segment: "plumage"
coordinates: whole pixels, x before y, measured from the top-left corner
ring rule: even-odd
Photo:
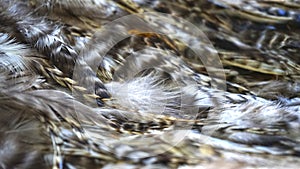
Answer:
[[[300,137],[299,61],[297,54],[299,43],[299,4],[294,2],[242,0],[234,1],[223,0],[179,1],[99,0],[50,1],[38,0],[12,1],[0,0],[0,168],[196,168],[220,168],[297,168],[300,163]]]

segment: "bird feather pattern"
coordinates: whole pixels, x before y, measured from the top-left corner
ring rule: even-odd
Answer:
[[[205,0],[197,1],[176,0],[172,1],[106,0],[76,0],[72,1],[36,0],[12,1],[0,0],[0,168],[51,168],[55,169],[96,168],[274,168],[298,168],[300,151],[300,104],[299,91],[300,87],[299,62],[297,55],[299,44],[299,6],[298,2],[252,1]],[[196,29],[201,30],[203,34],[197,34]],[[197,51],[203,53],[199,57]]]

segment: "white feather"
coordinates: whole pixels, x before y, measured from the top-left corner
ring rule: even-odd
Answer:
[[[24,70],[26,67],[26,60],[23,55],[27,55],[29,52],[30,51],[26,45],[20,44],[11,39],[8,38],[10,37],[6,34],[0,33],[0,68],[12,71]]]
[[[175,110],[171,108],[178,106],[178,101],[176,104],[176,100],[180,97],[180,91],[175,87],[171,89],[164,84],[164,80],[160,80],[158,76],[151,74],[143,77],[137,77],[131,80],[127,81],[123,83],[117,82],[113,82],[106,84],[107,90],[111,93],[113,100],[110,102],[114,105],[119,105],[125,109],[130,110],[139,110],[139,112],[152,113],[166,113]]]

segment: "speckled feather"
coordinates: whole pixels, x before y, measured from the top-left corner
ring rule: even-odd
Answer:
[[[296,2],[266,1],[250,1],[206,0],[194,2],[186,0],[179,0],[174,3],[159,0],[151,1],[128,0],[50,1],[37,0],[19,1],[0,0],[0,115],[0,168],[129,168],[183,168],[202,167],[245,168],[249,167],[284,168],[297,168],[300,163],[299,158],[300,102],[299,61],[296,56],[299,37],[293,30],[297,30],[299,6]],[[158,20],[153,20],[153,16],[138,15],[137,21],[147,22],[151,25],[159,25],[162,32],[170,32],[169,36],[152,33],[144,33],[128,23],[120,23],[115,29],[104,25],[122,16],[144,12],[162,12],[172,14],[172,24]],[[170,33],[175,33],[186,40],[187,44],[205,48],[210,56],[218,53],[224,66],[223,70],[213,70],[218,73],[223,72],[226,76],[226,83],[223,78],[209,77],[204,65],[183,42]],[[192,31],[183,28],[183,23],[175,17],[181,17],[194,24],[202,30],[211,42],[194,35]],[[213,82],[220,84],[225,83],[228,87],[223,90],[213,87]],[[127,34],[132,35],[113,46],[118,37]],[[141,71],[147,65],[152,67]]]

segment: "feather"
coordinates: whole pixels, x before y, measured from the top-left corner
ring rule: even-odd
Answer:
[[[164,85],[164,81],[160,79],[158,75],[149,74],[143,77],[139,77],[135,78],[123,83],[117,82],[113,82],[106,84],[106,87],[112,96],[113,102],[108,104],[116,106],[117,104],[121,107],[126,106],[124,110],[136,110],[140,111],[144,113],[150,113],[150,112],[154,113],[163,114],[167,112],[172,111],[172,107],[178,107],[181,105],[176,105],[176,103],[170,103],[170,100],[177,100],[180,96],[180,90],[173,89]]]
[[[61,32],[61,26],[55,25],[48,20],[41,17],[37,17],[32,14],[29,10],[24,7],[21,2],[11,2],[7,4],[4,1],[0,1],[1,5],[3,18],[7,18],[8,19],[3,19],[2,24],[7,25],[12,24],[18,30],[11,31],[17,35],[19,41],[24,41],[28,43],[42,53],[46,54],[55,65],[68,75],[73,71],[72,67],[74,66],[77,52],[70,46],[68,45],[67,38],[64,38]],[[68,64],[61,65],[62,62]]]
[[[30,50],[26,45],[15,42],[15,40],[11,39],[10,38],[8,34],[6,34],[0,33],[0,65],[1,69],[7,69],[8,71],[15,72],[21,71],[27,69],[28,69],[28,58],[27,60],[24,56],[28,55],[30,54]]]
[[[120,10],[116,4],[110,1],[94,0],[68,0],[64,1],[46,0],[34,0],[29,4],[34,4],[34,6],[39,11],[43,10],[47,11],[45,13],[55,14],[59,14],[80,16],[84,16],[93,18],[94,20],[99,19],[105,20],[106,19],[115,19],[125,14],[124,11]]]
[[[239,0],[235,2],[226,0],[183,1],[177,0],[170,2],[158,0],[151,1],[129,0],[69,0],[63,1],[47,0],[34,0],[16,1],[0,0],[0,168],[123,168],[170,168],[219,167],[218,162],[224,167],[251,168],[295,167],[299,165],[300,128],[299,87],[299,63],[297,59],[299,11],[295,2],[264,2]],[[171,15],[164,15],[158,12],[164,12]]]

